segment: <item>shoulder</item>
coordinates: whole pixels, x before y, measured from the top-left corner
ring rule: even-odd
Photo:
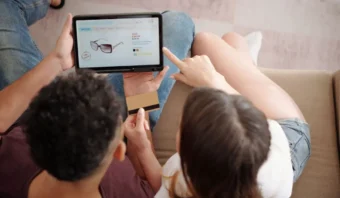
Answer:
[[[127,156],[126,156],[124,161],[120,162],[121,161],[113,161],[109,167],[101,182],[100,187],[102,193],[104,197],[141,197],[139,198],[148,197],[153,197],[154,193],[151,187],[147,181],[139,177],[134,169],[133,165]]]
[[[8,162],[6,163],[1,163],[3,166],[3,164],[12,163],[17,165],[32,162],[31,159],[30,155],[29,146],[26,141],[25,135],[24,135],[21,127],[16,127],[6,135],[4,136],[3,136],[0,147],[0,158],[2,162]]]
[[[185,181],[183,174],[182,175],[181,162],[178,152],[171,157],[169,159],[163,167],[162,170],[162,185],[160,189],[157,193],[155,197],[158,198],[165,198],[169,197],[169,190],[174,179],[176,178],[176,182],[175,189],[176,194],[181,197],[189,197],[192,195],[188,192],[188,188]]]
[[[174,175],[177,171],[181,170],[181,162],[180,157],[178,153],[175,153],[174,155],[170,157],[162,168],[162,175],[165,177],[170,177]]]
[[[271,144],[270,149],[275,151],[279,151],[287,157],[291,158],[290,157],[290,151],[289,142],[280,124],[276,121],[272,120],[268,120],[269,128],[271,135]]]
[[[293,172],[290,153],[289,143],[287,138],[281,126],[276,121],[272,120],[268,120],[270,133],[271,133],[271,140],[270,149],[267,160],[261,167],[259,171],[257,180],[263,197],[290,197],[292,192],[293,180]]]
[[[31,181],[34,177],[40,170],[35,164],[32,160],[30,156],[29,146],[27,145],[26,140],[21,128],[17,127],[10,131],[7,135],[3,136],[0,148],[0,183],[5,184],[0,186],[0,193],[6,193],[14,197],[25,197],[27,192],[26,191]]]
[[[181,162],[178,152],[171,157],[169,159],[166,163],[162,168],[162,188],[167,189],[167,192],[171,187],[171,183],[177,173],[177,179],[176,183],[181,186],[184,186],[186,189],[186,185],[184,179],[182,175]]]

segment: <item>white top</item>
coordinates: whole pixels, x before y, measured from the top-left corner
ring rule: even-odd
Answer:
[[[263,198],[288,198],[291,196],[293,184],[293,172],[290,153],[289,143],[284,132],[281,127],[277,122],[272,120],[268,120],[270,132],[271,132],[271,142],[270,149],[267,161],[262,165],[259,171],[257,179],[261,193]],[[169,193],[168,189],[170,189],[172,176],[177,172],[180,171],[180,173],[177,179],[176,188],[176,192],[179,196],[184,197],[190,197],[190,195],[187,191],[187,187],[181,170],[180,157],[178,152],[171,157],[163,167],[162,176],[162,185],[155,197],[158,198],[169,198]]]

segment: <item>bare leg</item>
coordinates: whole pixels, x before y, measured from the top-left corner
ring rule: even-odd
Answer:
[[[249,99],[256,106],[266,114],[267,118],[272,119],[299,118],[305,120],[300,110],[290,96],[281,88],[266,76],[253,64],[249,54],[246,52],[248,47],[246,43],[242,37],[234,33],[225,35],[222,39],[215,35],[208,33],[198,33],[195,38],[192,51],[194,55],[206,55],[210,58],[216,69],[220,73],[226,78],[227,82],[241,94]]]
[[[254,66],[252,58],[250,54],[250,50],[248,45],[245,39],[243,39],[243,37],[233,32],[229,32],[231,33],[224,34],[222,37],[223,40],[228,44],[239,52],[243,58],[247,63],[248,64]]]

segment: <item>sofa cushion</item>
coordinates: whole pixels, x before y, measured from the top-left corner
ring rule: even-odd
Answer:
[[[291,95],[301,109],[307,121],[310,125],[311,131],[312,154],[310,159],[306,166],[304,171],[299,180],[295,183],[292,197],[305,197],[314,198],[325,197],[329,198],[334,197],[340,197],[340,174],[337,141],[333,90],[332,75],[324,72],[316,71],[270,70],[272,69],[263,69],[264,73],[277,83]],[[161,116],[155,128],[153,135],[154,143],[157,157],[162,164],[175,152],[176,134],[180,121],[181,111],[186,98],[190,92],[191,88],[181,83],[177,82],[174,87],[164,108]]]

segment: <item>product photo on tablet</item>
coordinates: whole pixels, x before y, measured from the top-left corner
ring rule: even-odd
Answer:
[[[163,46],[162,39],[162,15],[159,13],[135,13],[133,14],[96,15],[74,16],[73,21],[74,37],[75,45],[74,45],[76,56],[75,60],[77,69],[89,69],[94,70],[99,73],[126,72],[140,72],[161,71],[163,68],[163,57],[161,51]]]

